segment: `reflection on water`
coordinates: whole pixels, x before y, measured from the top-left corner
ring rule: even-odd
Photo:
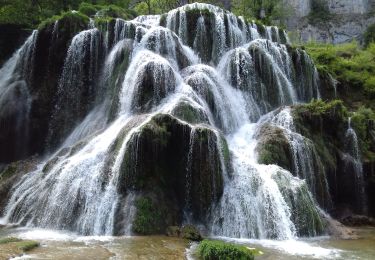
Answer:
[[[0,238],[9,236],[32,240],[36,240],[40,242],[41,246],[22,257],[18,257],[17,259],[89,259],[182,259],[191,258],[188,241],[181,239],[162,236],[128,237],[108,237],[104,236],[92,237],[82,237],[72,233],[65,233],[39,229],[14,228],[12,229],[0,229]],[[325,237],[318,237],[310,239],[292,240],[284,241],[236,239],[220,238],[222,239],[258,248],[265,253],[255,259],[265,260],[324,259],[375,259],[375,228],[361,228],[356,230],[361,239],[353,240],[342,240]],[[189,253],[188,257],[185,252]]]

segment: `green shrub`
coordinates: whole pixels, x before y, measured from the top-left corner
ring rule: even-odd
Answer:
[[[57,15],[47,19],[40,23],[38,27],[39,30],[43,29],[59,20],[60,21],[64,21],[64,23],[66,22],[70,24],[75,24],[81,27],[86,27],[86,26],[89,22],[89,17],[86,15],[82,13],[75,11],[69,11],[61,14],[62,15]]]
[[[346,97],[349,99],[353,99],[353,93],[356,91],[364,96],[358,98],[362,101],[366,97],[375,98],[375,82],[374,78],[375,72],[375,44],[371,44],[365,49],[361,49],[357,42],[350,43],[337,45],[310,43],[306,45],[306,49],[314,61],[319,70],[323,70],[331,74],[339,83],[337,90],[351,88],[353,91]]]
[[[88,16],[93,16],[101,9],[96,5],[95,5],[88,3],[85,2],[81,3],[78,10],[82,13]]]
[[[308,18],[309,18],[310,23],[314,24],[322,22],[324,22],[330,19],[332,15],[329,10],[328,6],[327,1],[323,0],[312,0],[311,3],[311,11]]]
[[[198,253],[200,257],[204,260],[227,260],[231,259],[242,260],[253,260],[254,256],[253,251],[244,246],[227,243],[221,241],[207,240],[203,240],[198,247]]]
[[[321,100],[317,100],[313,99],[311,102],[300,106],[296,109],[300,112],[310,114],[314,116],[321,116],[326,115],[337,116],[341,118],[346,118],[347,116],[347,110],[345,106],[344,105],[342,100],[334,100],[329,102],[325,102]]]
[[[375,24],[371,25],[367,28],[367,29],[364,35],[364,44],[366,47],[370,45],[368,44],[375,42]]]

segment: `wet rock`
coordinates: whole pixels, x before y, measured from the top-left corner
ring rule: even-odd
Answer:
[[[340,220],[341,223],[348,226],[375,226],[375,219],[367,216],[359,215],[349,215],[351,216],[347,216],[341,219]]]
[[[181,232],[180,227],[176,226],[169,226],[168,228],[167,226],[166,234],[167,236],[174,237],[180,237]]]
[[[159,202],[158,207],[168,207],[168,214],[166,219],[170,218],[165,224],[165,228],[172,225],[181,224],[184,210],[188,211],[193,220],[204,222],[207,209],[220,198],[223,191],[223,171],[220,161],[221,156],[217,143],[217,136],[211,129],[201,126],[196,129],[169,115],[159,114],[155,116],[136,133],[130,139],[121,168],[119,190],[123,193],[133,190],[148,194]]]
[[[270,124],[265,124],[259,131],[257,139],[258,139],[258,143],[256,149],[258,156],[258,162],[262,164],[274,164],[278,165],[283,168],[293,172],[293,157],[291,149],[288,141],[282,129],[279,128]]]
[[[33,157],[23,161],[14,162],[6,166],[0,173],[0,215],[2,215],[9,197],[10,195],[10,191],[14,184],[25,174],[33,170],[35,170],[37,165],[39,161],[37,158]]]
[[[200,233],[200,232],[195,226],[191,225],[186,225],[181,228],[181,237],[189,240],[196,241],[200,241],[203,239]]]

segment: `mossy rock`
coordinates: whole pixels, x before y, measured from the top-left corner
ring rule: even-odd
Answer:
[[[2,213],[5,207],[7,202],[10,195],[10,192],[14,184],[25,174],[35,170],[38,163],[37,159],[33,157],[26,160],[14,162],[4,167],[0,173],[0,214]]]
[[[165,225],[163,222],[164,217],[163,216],[164,212],[160,211],[160,205],[154,203],[150,197],[141,197],[136,200],[135,207],[136,205],[136,214],[132,226],[132,230],[135,234],[146,235],[155,234],[159,234],[164,230],[162,230]]]
[[[293,180],[289,173],[280,171],[272,177],[276,182],[284,198],[291,210],[291,220],[295,225],[298,236],[305,236],[311,237],[320,235],[324,234],[325,230],[325,225],[315,204],[314,198],[312,197],[308,187],[304,181],[298,180]]]
[[[198,255],[200,259],[207,260],[222,260],[231,259],[250,260],[254,260],[254,253],[255,249],[250,249],[244,246],[228,243],[222,241],[208,240],[203,240],[198,247]]]
[[[282,129],[272,125],[266,124],[259,130],[258,141],[259,139],[256,149],[258,156],[258,162],[262,164],[275,164],[279,166],[292,172],[293,170],[293,155],[290,146],[289,142]]]
[[[195,226],[191,225],[186,225],[181,228],[181,236],[182,238],[194,241],[200,241],[203,239],[200,233],[200,232]]]
[[[160,207],[166,207],[172,212],[166,226],[180,225],[182,221],[184,210],[188,210],[192,215],[193,219],[204,223],[207,209],[220,198],[223,191],[223,171],[220,160],[220,152],[215,131],[203,126],[194,127],[170,115],[157,114],[130,137],[120,170],[120,180],[118,188],[121,193],[125,194],[129,191],[140,192],[148,195],[154,200],[159,202]]]
[[[12,258],[16,255],[23,255],[23,254],[32,250],[36,248],[40,245],[39,242],[30,240],[22,240],[17,238],[11,237],[6,238],[0,239],[0,259],[10,259]]]
[[[194,124],[202,123],[206,123],[208,124],[209,122],[208,118],[204,110],[200,108],[192,106],[188,101],[180,101],[172,111],[171,114],[180,119],[189,123]]]
[[[38,27],[39,31],[45,29],[50,26],[53,26],[57,20],[61,24],[60,26],[64,27],[68,26],[72,26],[74,27],[76,32],[80,31],[87,27],[87,26],[89,22],[89,17],[86,15],[82,13],[75,11],[68,11],[58,16],[54,16],[42,22]]]
[[[172,237],[180,237],[181,233],[181,230],[179,226],[168,226],[166,230],[166,235]]]

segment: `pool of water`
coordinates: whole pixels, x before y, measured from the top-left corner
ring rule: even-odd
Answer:
[[[93,237],[84,237],[71,233],[40,229],[16,228],[4,228],[0,230],[0,238],[7,237],[16,237],[29,240],[35,240],[41,243],[39,247],[31,251],[26,255],[16,258],[20,259],[135,259],[194,259],[193,251],[196,246],[183,239],[163,236],[125,237],[107,237],[103,236]],[[328,237],[319,237],[306,239],[283,241],[218,238],[220,239],[258,248],[263,252],[263,255],[257,256],[256,259],[280,259],[278,260],[295,259],[375,259],[375,228],[366,228],[355,229],[360,238],[355,240],[349,240],[335,239]]]

